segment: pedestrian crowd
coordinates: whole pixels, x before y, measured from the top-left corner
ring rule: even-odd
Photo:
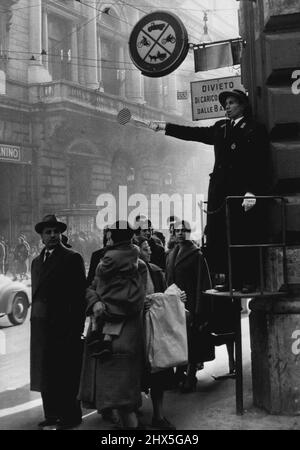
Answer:
[[[214,359],[214,344],[209,331],[209,323],[212,312],[212,305],[208,297],[202,295],[203,290],[209,287],[209,276],[205,259],[198,245],[191,240],[191,228],[188,222],[172,216],[168,219],[171,245],[163,245],[161,238],[154,234],[150,220],[139,215],[134,226],[130,226],[128,222],[119,221],[104,230],[103,247],[92,253],[87,279],[82,255],[71,246],[65,235],[66,225],[53,215],[47,215],[35,228],[45,247],[32,263],[31,362],[31,389],[41,392],[45,416],[40,426],[44,428],[55,426],[60,429],[72,428],[81,423],[81,404],[88,408],[94,408],[106,419],[127,429],[140,427],[139,413],[142,405],[142,392],[150,393],[153,407],[153,416],[151,426],[161,429],[176,429],[165,416],[163,400],[165,390],[177,389],[184,393],[194,392],[197,382],[196,372],[203,368],[204,363]],[[153,307],[156,295],[161,295],[165,302],[167,287],[178,286],[178,300],[184,309],[184,326],[187,356],[177,367],[165,367],[152,371],[147,355],[146,341],[146,318]],[[82,339],[86,317],[90,319],[86,337]],[[172,354],[172,341],[168,348]],[[176,316],[173,326],[176,331]]]
[[[28,279],[29,277],[31,262],[38,254],[42,247],[40,245],[40,249],[35,245],[28,242],[26,237],[24,234],[20,233],[14,246],[10,246],[7,239],[2,235],[0,235],[0,274],[8,275],[12,276],[12,280],[21,280]]]
[[[34,258],[39,255],[43,247],[42,241],[33,236],[28,237],[23,233],[19,233],[16,242],[10,245],[8,239],[5,238],[4,235],[0,234],[0,274],[9,275],[14,281],[19,280],[27,280],[30,276],[30,272],[31,264]],[[101,240],[98,234],[96,233],[80,231],[78,232],[73,230],[68,236],[68,240],[70,245],[83,256],[84,260],[85,266],[88,269],[89,260],[95,248],[99,247]]]

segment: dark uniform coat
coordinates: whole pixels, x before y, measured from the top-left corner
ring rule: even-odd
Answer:
[[[78,389],[81,363],[81,335],[83,331],[85,318],[85,294],[86,282],[84,264],[81,255],[72,250],[59,245],[44,264],[44,257],[45,249],[33,260],[31,273],[32,279],[31,341],[31,390],[42,392],[59,399],[62,408],[68,409],[69,401],[72,403],[76,397]],[[65,410],[63,414],[72,415],[71,411]]]
[[[250,119],[242,118],[233,129],[230,125],[230,120],[220,120],[210,127],[189,127],[176,125],[168,123],[166,127],[166,134],[183,140],[198,141],[207,144],[214,145],[215,161],[213,171],[210,176],[207,211],[207,243],[210,266],[213,272],[222,273],[227,273],[227,249],[225,203],[226,196],[243,196],[248,192],[257,195],[265,195],[267,187],[268,174],[269,142],[267,133],[264,127]],[[241,206],[242,199],[233,201],[231,209],[232,243],[251,243],[251,237],[255,240],[258,234],[257,229],[259,222],[256,217],[261,213],[259,202],[249,211],[245,213]]]
[[[210,308],[210,301],[208,297],[202,295],[202,291],[210,287],[207,266],[204,258],[199,248],[191,241],[186,241],[182,251],[178,254],[181,246],[177,245],[167,254],[166,272],[167,284],[170,285],[174,283],[182,290],[186,292],[187,297],[186,308],[190,314],[190,323],[188,329],[189,362],[202,362],[214,359],[214,348],[206,325],[209,320],[211,311]],[[201,327],[204,330],[202,334],[197,332]]]

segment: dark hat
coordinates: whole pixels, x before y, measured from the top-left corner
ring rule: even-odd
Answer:
[[[55,215],[54,214],[50,214],[45,216],[44,216],[41,222],[37,223],[35,226],[35,231],[40,234],[46,226],[47,227],[57,227],[62,234],[67,228],[67,226],[65,223],[58,221]]]
[[[180,220],[177,216],[173,215],[172,215],[168,217],[167,220],[167,224],[170,224],[176,222]]]
[[[131,240],[134,234],[134,230],[128,222],[123,220],[119,220],[114,224],[109,227],[109,231],[111,232],[111,237],[114,244],[116,244],[123,241],[127,241]]]
[[[225,91],[220,93],[219,96],[219,101],[223,107],[224,108],[225,108],[225,104],[227,97],[231,96],[237,98],[241,103],[248,104],[249,102],[248,98],[245,92],[242,91],[237,89],[233,89],[232,91]]]
[[[143,214],[140,214],[135,217],[135,222],[138,222],[142,220],[146,220],[147,218],[147,216]]]
[[[188,232],[191,232],[192,229],[190,223],[186,220],[179,220],[174,223],[174,229],[183,228]]]

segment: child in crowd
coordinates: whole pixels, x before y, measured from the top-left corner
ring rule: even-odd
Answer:
[[[107,238],[111,243],[106,249],[103,257],[97,267],[95,277],[91,285],[87,291],[87,300],[93,304],[97,303],[97,313],[92,316],[92,331],[89,335],[89,340],[88,344],[92,355],[101,359],[106,359],[111,355],[113,339],[121,334],[124,323],[127,318],[142,311],[144,302],[144,284],[143,280],[146,269],[144,263],[138,259],[139,252],[136,246],[131,243],[134,231],[132,230],[127,222],[119,221],[107,231]]]

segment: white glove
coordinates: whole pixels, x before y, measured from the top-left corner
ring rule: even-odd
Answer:
[[[160,122],[150,121],[149,126],[149,128],[156,132],[159,131],[165,131],[166,127],[166,122]]]
[[[256,200],[254,194],[247,192],[244,197],[244,199],[242,203],[242,207],[244,208],[245,212],[246,212],[255,206],[256,202]]]

